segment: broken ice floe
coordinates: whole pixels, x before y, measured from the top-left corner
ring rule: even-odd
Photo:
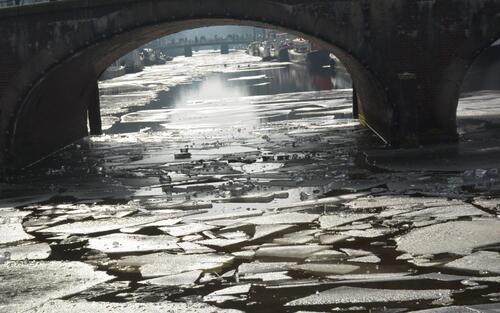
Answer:
[[[115,265],[116,268],[126,270],[129,268],[137,268],[142,276],[142,277],[149,278],[179,274],[185,272],[198,270],[207,271],[212,271],[217,272],[230,265],[234,261],[234,257],[214,254],[206,254],[201,257],[196,254],[186,255],[162,253],[157,253],[155,254],[151,254],[139,256],[133,256],[125,257],[117,261]]]
[[[60,262],[56,261],[44,262],[11,262],[4,264],[0,264],[0,268],[3,278],[0,282],[0,290],[2,290],[2,310],[9,312],[25,312],[51,299],[55,299],[82,291],[92,286],[112,279],[112,277],[102,272],[97,272],[90,266],[80,262]]]
[[[358,266],[346,264],[319,263],[306,263],[303,264],[291,266],[291,270],[297,271],[301,271],[309,274],[322,276],[335,275],[339,275],[351,273],[356,271],[361,268]]]
[[[223,309],[205,304],[201,303],[187,303],[171,302],[149,303],[121,303],[99,302],[94,302],[82,301],[76,302],[60,300],[53,300],[42,304],[32,309],[24,312],[31,313],[55,313],[78,312],[86,313],[95,312],[122,313],[134,313],[139,312],[146,313],[169,312],[209,313],[241,313],[241,311],[232,309]]]
[[[286,306],[300,307],[301,306],[350,305],[355,305],[373,303],[385,304],[393,302],[431,301],[438,300],[444,302],[451,301],[451,290],[398,290],[376,289],[348,287],[338,287],[309,296],[292,301],[286,304]]]
[[[69,223],[51,227],[43,229],[37,232],[44,233],[52,233],[75,234],[83,235],[104,233],[107,232],[140,225],[153,223],[165,219],[169,218],[160,216],[142,216],[130,217],[114,218],[94,220],[85,221],[73,223]]]
[[[26,233],[23,228],[22,224],[23,218],[30,214],[30,212],[24,212],[16,210],[8,210],[2,209],[0,212],[0,244],[5,244],[14,243],[19,241],[33,239],[34,237]]]
[[[101,251],[107,254],[129,254],[141,252],[152,252],[172,250],[180,250],[180,248],[177,244],[177,238],[165,235],[157,236],[136,235],[120,234],[111,234],[108,235],[89,239],[88,247],[97,250]]]
[[[256,252],[255,257],[261,259],[270,259],[268,258],[278,259],[302,260],[317,252],[328,249],[328,247],[314,244],[307,245],[298,245],[280,246],[276,246],[260,247]]]
[[[417,229],[411,230],[408,234],[404,235],[397,240],[398,245],[397,250],[404,251],[416,255],[424,255],[444,253],[454,253],[461,254],[468,253],[471,249],[494,244],[500,243],[500,220],[490,219],[483,220],[461,221],[448,222],[443,224],[433,225]]]
[[[184,272],[172,275],[163,276],[143,281],[141,283],[156,285],[163,286],[172,286],[183,287],[190,286],[194,285],[197,280],[199,279],[203,272],[204,271],[198,270]]]
[[[442,267],[456,270],[460,270],[469,272],[473,272],[483,274],[500,274],[500,253],[491,251],[478,251],[463,257],[451,262],[445,264]]]
[[[327,229],[342,225],[356,221],[366,219],[374,216],[374,214],[346,214],[340,215],[335,214],[331,215],[324,215],[320,217],[319,221],[321,225],[321,228]]]
[[[249,291],[251,287],[251,284],[244,284],[242,285],[237,285],[218,290],[209,294],[202,299],[206,302],[223,302],[228,300],[229,299],[234,300],[237,296],[241,296],[245,295],[246,296]]]
[[[40,243],[36,242],[25,242],[27,243],[18,244],[14,246],[2,247],[0,245],[0,256],[8,256],[8,260],[14,261],[29,260],[44,260],[48,258],[51,254],[51,250],[50,245],[44,242]]]

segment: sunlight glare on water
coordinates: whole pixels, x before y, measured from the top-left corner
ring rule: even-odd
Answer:
[[[255,111],[255,107],[247,100],[244,97],[248,96],[248,91],[242,86],[229,86],[219,77],[212,77],[202,82],[198,90],[194,93],[182,94],[176,100],[174,105],[175,109],[168,124],[162,124],[167,128],[205,128],[227,126],[244,126],[249,127],[259,125],[259,120]]]

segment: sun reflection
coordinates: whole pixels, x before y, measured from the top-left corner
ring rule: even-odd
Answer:
[[[182,93],[175,99],[173,106],[175,110],[170,117],[169,123],[162,125],[167,128],[191,128],[195,129],[204,128],[218,127],[226,125],[231,127],[240,126],[257,126],[260,121],[255,108],[250,101],[245,98],[249,95],[248,88],[243,85],[229,86],[221,76],[215,76],[204,80],[196,90]]]

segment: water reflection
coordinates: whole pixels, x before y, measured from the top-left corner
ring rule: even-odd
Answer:
[[[258,117],[255,111],[255,107],[245,98],[250,94],[248,88],[243,85],[236,85],[228,84],[222,75],[216,75],[218,76],[210,77],[200,83],[196,89],[184,90],[179,92],[173,103],[173,111],[167,124],[162,124],[165,128],[170,129],[207,128],[219,126],[245,126],[250,127],[258,124]]]
[[[326,67],[313,70],[301,65],[286,63],[260,63],[260,67],[253,63],[242,63],[237,66],[237,70],[229,68],[227,63],[222,63],[219,71],[196,81],[185,84],[181,84],[159,93],[157,98],[145,106],[121,117],[121,121],[113,126],[108,132],[113,133],[133,132],[148,127],[156,130],[163,129],[204,129],[218,126],[247,127],[257,126],[262,120],[269,121],[268,108],[263,104],[259,104],[258,96],[282,95],[286,94],[351,88],[351,80],[345,69],[338,67],[332,68]],[[290,117],[291,110],[284,105],[282,112],[276,116],[280,109],[274,106],[273,120],[282,120]],[[197,62],[202,63],[211,55],[205,53],[188,59],[183,62]]]
[[[315,91],[351,88],[352,84],[349,75],[345,70],[339,69],[332,69],[328,67],[316,69],[313,70],[301,65],[291,64],[280,66],[272,67],[265,70],[248,71],[244,73],[236,73],[235,76],[229,79],[229,83],[233,86],[238,85],[244,85],[248,87],[250,95],[271,95],[285,93]]]

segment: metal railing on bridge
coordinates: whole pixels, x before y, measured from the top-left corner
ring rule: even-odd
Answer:
[[[63,0],[0,0],[0,8],[10,7],[27,5],[31,5],[39,3],[48,2],[61,1],[65,1]]]

